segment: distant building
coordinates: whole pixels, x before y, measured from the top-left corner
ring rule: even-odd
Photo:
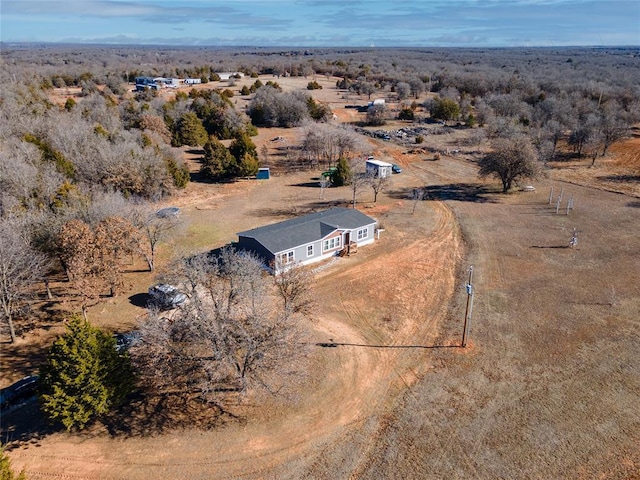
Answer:
[[[240,72],[216,72],[216,73],[219,77],[221,81],[229,80],[232,77],[238,77],[243,78],[244,74]]]
[[[184,84],[187,85],[192,85],[201,84],[201,79],[199,78],[188,78],[184,80]]]
[[[147,89],[159,89],[160,87],[156,81],[156,79],[152,77],[135,77],[135,83],[136,87],[135,88],[136,91],[143,91]]]
[[[176,88],[180,86],[184,82],[182,79],[176,78],[164,78],[163,77],[162,82],[166,87],[171,88]]]
[[[385,105],[385,99],[375,99],[372,101],[368,102],[368,107],[377,106],[381,106]]]

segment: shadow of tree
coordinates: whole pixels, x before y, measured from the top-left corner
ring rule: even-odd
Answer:
[[[138,294],[131,295],[129,298],[130,303],[135,306],[143,308],[146,308],[149,302],[150,298],[148,294],[146,293],[136,293]]]
[[[242,419],[228,411],[220,404],[204,401],[200,397],[190,396],[179,393],[149,396],[138,394],[127,403],[101,420],[110,435],[116,437],[148,437],[175,429],[190,428],[196,428],[206,430],[218,428],[232,421],[242,421]]]
[[[299,205],[286,207],[276,207],[270,208],[268,207],[255,209],[250,212],[250,214],[256,217],[287,217],[291,218],[312,213],[321,210],[338,207],[347,207],[351,205],[348,201],[340,200],[334,200],[330,201],[324,201],[310,202],[303,205]]]
[[[599,176],[598,179],[606,181],[620,182],[631,183],[640,183],[640,175],[608,175],[604,176]]]
[[[405,200],[410,200],[414,198],[414,191],[421,190],[422,194],[421,200],[454,200],[478,203],[496,203],[495,199],[488,196],[497,192],[480,184],[458,183],[454,184],[436,185],[425,186],[420,189],[405,188],[396,190],[389,192],[389,196],[393,198]]]
[[[640,208],[640,201],[632,201],[628,203],[627,206],[636,208]]]
[[[204,155],[205,152],[203,148],[190,148],[186,150],[186,153],[194,155]]]
[[[147,396],[138,393],[131,396],[125,404],[93,422],[84,430],[74,434],[83,438],[94,438],[107,434],[113,437],[146,437],[177,429],[194,428],[205,430],[218,428],[231,422],[241,422],[245,421],[241,416],[234,414],[222,404],[204,401],[199,397],[185,395],[181,393],[174,394]],[[34,397],[14,410],[2,413],[2,426],[0,430],[0,440],[7,451],[25,446],[38,446],[41,440],[50,435],[63,430],[62,426],[49,424],[40,409],[38,400]]]
[[[0,431],[0,441],[8,451],[23,446],[38,446],[41,440],[47,436],[60,430],[60,429],[47,423],[40,409],[39,404],[35,396],[11,410],[2,412],[2,419]]]
[[[318,179],[317,181],[305,182],[303,182],[295,184],[291,184],[290,186],[298,187],[315,188],[320,188],[320,184]]]

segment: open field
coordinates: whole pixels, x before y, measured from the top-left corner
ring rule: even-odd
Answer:
[[[447,156],[435,162],[392,142],[371,143],[377,156],[395,160],[405,170],[374,206],[371,191],[361,194],[360,209],[384,223],[381,240],[348,258],[340,259],[317,275],[318,313],[307,327],[313,370],[293,388],[292,398],[282,405],[274,398],[260,411],[251,405],[237,410],[244,420],[228,422],[219,428],[138,431],[112,436],[102,425],[78,436],[52,432],[20,441],[16,438],[27,415],[2,418],[3,440],[16,440],[9,453],[15,468],[25,468],[29,478],[143,479],[164,478],[640,478],[640,366],[638,359],[640,304],[640,197],[638,137],[612,149],[617,154],[588,169],[588,162],[553,165],[548,177],[535,183],[537,191],[500,195],[494,182],[479,182],[469,155]],[[193,182],[173,204],[181,206],[185,228],[163,251],[165,260],[172,251],[203,251],[235,240],[235,232],[349,200],[348,188],[329,188],[321,200],[313,179],[318,172],[298,172],[264,182],[242,181],[224,186]],[[89,317],[101,326],[120,330],[132,327],[143,310],[129,300],[149,285],[149,276],[131,275],[131,294],[93,308]],[[474,265],[475,300],[469,348],[458,348],[464,314],[466,267]],[[34,349],[52,334],[41,330],[10,347],[3,346],[3,363],[18,359],[21,350]],[[569,215],[557,214],[548,201],[549,187],[575,198],[575,208]],[[256,141],[258,146],[282,135],[294,142],[294,130],[264,129]],[[455,147],[453,135],[428,138],[427,144],[440,148]],[[416,187],[425,187],[429,197],[415,206],[408,196]],[[9,374],[17,379],[31,368],[27,358]],[[567,248],[574,227],[578,232],[578,248]],[[322,95],[337,94],[327,86]]]

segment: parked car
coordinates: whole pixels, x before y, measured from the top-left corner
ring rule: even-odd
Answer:
[[[401,167],[396,164],[392,164],[392,172],[396,174],[402,173],[402,171]]]
[[[19,402],[35,395],[37,390],[39,375],[32,375],[23,378],[10,386],[0,390],[0,408],[6,408],[19,403]]]
[[[152,307],[158,308],[162,310],[167,310],[178,307],[186,301],[187,297],[185,294],[180,292],[175,286],[168,284],[158,284],[149,288],[148,292],[150,297],[149,304]]]
[[[168,207],[160,209],[156,212],[156,216],[159,218],[174,218],[179,216],[180,210],[178,207]]]
[[[128,332],[119,334],[115,334],[114,337],[116,341],[116,351],[121,352],[128,349],[139,341],[141,337],[141,332],[137,331]]]

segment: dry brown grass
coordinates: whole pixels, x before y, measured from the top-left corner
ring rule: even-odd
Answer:
[[[277,399],[241,410],[246,420],[211,430],[187,428],[149,436],[111,437],[101,429],[80,437],[56,433],[34,440],[40,447],[25,446],[10,451],[13,464],[35,478],[332,478],[638,478],[640,470],[640,365],[637,360],[640,302],[640,202],[632,195],[611,193],[599,175],[584,175],[587,165],[551,169],[549,177],[536,183],[536,193],[493,194],[493,185],[478,183],[475,166],[463,157],[429,161],[389,142],[375,144],[384,154],[403,162],[404,174],[394,176],[394,187],[375,205],[363,203],[362,208],[385,223],[381,240],[319,274],[317,295],[320,310],[308,325],[314,369],[298,386],[296,400],[280,405]],[[232,186],[193,184],[178,202],[190,224],[176,244],[202,249],[200,232],[215,231],[211,248],[235,238],[234,233],[319,206],[318,188],[299,186],[318,173],[302,172],[264,182],[241,182]],[[459,343],[464,311],[464,270],[470,263],[475,266],[475,304],[469,349],[450,347]],[[551,186],[576,200],[571,215],[556,215],[547,198]],[[412,212],[411,189],[428,185],[431,196]],[[349,199],[347,189],[327,189],[326,203]],[[578,248],[567,248],[573,227],[578,229]],[[269,129],[260,141],[284,134]],[[597,168],[609,176],[609,160]],[[314,345],[328,342],[339,344],[333,349]],[[612,156],[626,153],[612,148]]]

